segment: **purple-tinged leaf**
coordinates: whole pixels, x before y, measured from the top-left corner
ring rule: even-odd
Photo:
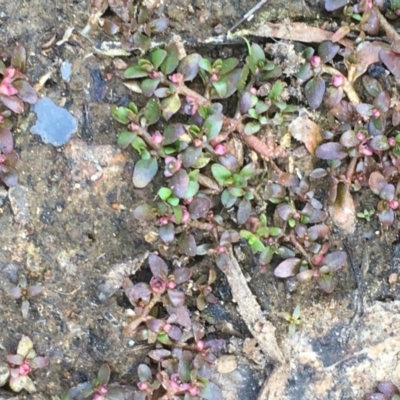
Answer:
[[[192,269],[184,267],[180,267],[182,268],[178,268],[174,271],[173,275],[175,279],[174,280],[177,285],[179,285],[189,280],[192,274]]]
[[[389,226],[393,224],[395,215],[394,211],[390,208],[387,209],[376,213],[382,225]]]
[[[0,165],[0,181],[4,181],[2,182],[8,187],[12,187],[17,185],[18,183],[18,173],[16,169],[12,167],[8,167],[4,165]]]
[[[344,267],[347,262],[347,254],[343,251],[336,251],[325,256],[323,264],[329,267],[330,271],[335,272],[339,270]]]
[[[205,197],[200,197],[202,198],[196,198],[190,203],[189,207],[189,211],[191,218],[196,220],[197,219],[202,218],[206,215],[209,210],[211,206],[211,201],[210,199]]]
[[[157,333],[161,331],[165,324],[165,321],[161,319],[154,318],[148,317],[146,321],[146,326],[152,331]]]
[[[23,101],[30,104],[34,104],[37,102],[38,98],[36,91],[34,89],[27,81],[23,80],[18,80],[13,82],[13,86],[17,88],[18,92],[17,96]]]
[[[327,175],[327,171],[325,169],[321,168],[316,168],[311,172],[309,176],[310,180],[317,180],[322,178],[326,176]]]
[[[142,222],[145,222],[153,220],[156,216],[156,212],[154,208],[148,204],[144,204],[139,206],[133,211],[133,214],[134,218]]]
[[[295,275],[299,266],[301,262],[301,260],[297,258],[290,258],[283,261],[275,268],[274,273],[275,276],[281,278],[287,278]]]
[[[162,114],[164,118],[168,121],[172,116],[178,112],[181,106],[181,101],[178,94],[176,93],[164,99],[161,102]]]
[[[344,148],[340,143],[334,142],[328,142],[330,143],[325,143],[321,145],[317,148],[315,152],[315,156],[323,160],[339,160],[344,159],[348,155]]]
[[[149,367],[145,364],[140,364],[138,367],[138,376],[140,381],[142,382],[151,381],[152,379],[152,373]]]
[[[147,186],[152,180],[156,174],[158,170],[158,164],[156,158],[151,158],[149,159],[142,159],[137,162],[134,169],[133,178],[133,183],[135,187],[139,188],[143,188]]]
[[[9,288],[8,294],[15,299],[17,299],[21,298],[22,294],[22,290],[21,289],[19,286],[17,286],[10,289]]]
[[[327,63],[331,61],[339,51],[340,47],[339,45],[330,41],[323,41],[318,47],[318,55],[320,56],[323,63]]]
[[[325,82],[322,77],[316,76],[307,82],[305,86],[305,95],[308,103],[311,108],[316,109],[321,105],[324,96],[325,90],[325,86],[326,88]]]
[[[186,171],[183,169],[181,169],[173,175],[170,181],[170,187],[174,195],[179,198],[184,198],[188,190],[190,180],[188,175]]]
[[[182,292],[178,290],[168,290],[168,297],[173,307],[179,307],[184,305],[185,301],[185,294]]]
[[[182,332],[180,328],[174,325],[172,325],[168,333],[168,336],[172,339],[176,341],[180,341],[182,338]]]
[[[308,229],[308,235],[311,241],[315,241],[318,239],[325,238],[329,234],[330,230],[328,226],[324,224],[319,224],[313,226]]]
[[[374,101],[373,105],[377,108],[382,112],[385,113],[389,111],[391,101],[389,93],[385,91],[381,91],[376,97]]]
[[[173,124],[168,124],[163,133],[164,139],[162,144],[165,146],[173,143],[181,137],[186,131],[184,125],[180,123],[175,123]]]
[[[169,222],[168,224],[160,227],[159,230],[159,235],[161,240],[165,243],[171,243],[174,241],[175,235],[175,229],[173,223]]]
[[[127,278],[123,285],[124,292],[131,303],[133,305],[135,305],[138,300],[141,299],[146,303],[150,301],[151,293],[152,293],[150,288],[148,284],[144,283],[139,283],[134,285],[133,286],[131,281]]]
[[[149,357],[157,362],[161,362],[163,359],[168,357],[171,355],[171,351],[164,349],[156,349],[158,350],[153,350],[148,353],[148,355]]]
[[[178,245],[180,250],[185,254],[190,257],[192,257],[196,256],[197,252],[197,247],[195,239],[193,235],[186,232],[183,232],[179,238]]]
[[[326,211],[319,209],[313,209],[310,215],[309,216],[309,223],[319,223],[323,221],[328,217],[328,213]]]
[[[399,394],[399,390],[396,385],[395,385],[390,381],[382,381],[384,382],[379,382],[377,386],[378,390],[388,398],[392,398],[395,394]]]
[[[188,55],[181,60],[178,67],[177,71],[183,75],[184,79],[184,81],[192,81],[197,75],[199,70],[199,66],[198,64],[199,62],[202,58],[199,54],[195,53]]]
[[[240,104],[240,111],[243,115],[244,114],[253,106],[253,96],[249,91],[245,91],[242,95],[240,99],[239,106]]]
[[[24,110],[24,105],[22,100],[16,96],[6,96],[0,95],[0,102],[2,103],[8,108],[12,111],[18,114],[22,113]]]
[[[149,257],[149,265],[153,276],[161,280],[166,280],[166,279],[168,275],[168,267],[164,260],[158,256],[152,253]]]
[[[43,368],[49,365],[49,359],[46,357],[41,356],[37,356],[32,360],[30,360],[30,364],[33,369],[36,369]]]
[[[340,141],[341,145],[347,148],[352,148],[357,146],[360,144],[360,140],[357,137],[354,131],[355,130],[347,130],[347,131],[343,133],[340,139]]]
[[[330,12],[338,9],[347,5],[348,1],[349,0],[325,0],[325,9]]]
[[[205,120],[203,126],[208,139],[209,140],[213,140],[220,132],[223,124],[224,118],[223,114],[221,113],[214,113]]]
[[[276,210],[279,216],[285,221],[289,220],[295,212],[296,211],[291,205],[287,204],[279,204]]]
[[[10,364],[18,366],[23,364],[24,360],[24,358],[22,355],[18,354],[14,355],[7,355],[6,358],[7,362]]]
[[[111,371],[109,366],[105,363],[103,363],[100,368],[97,375],[97,380],[100,386],[101,385],[107,385],[110,378],[110,375]]]
[[[39,285],[28,286],[28,294],[31,298],[32,297],[36,296],[43,292],[43,286]]]
[[[381,198],[382,199],[390,202],[391,201],[395,198],[395,188],[393,184],[387,184],[382,190],[379,195]]]
[[[169,24],[169,19],[164,17],[162,17],[150,21],[147,25],[150,29],[151,33],[161,33],[165,31],[168,28]]]
[[[383,90],[382,87],[378,81],[368,75],[364,75],[362,78],[362,81],[365,89],[371,96],[376,97]]]
[[[157,88],[154,93],[155,96],[159,98],[164,98],[171,94],[169,88],[163,87],[159,88]]]
[[[0,127],[0,151],[5,154],[11,153],[13,150],[13,137],[11,132],[8,128],[1,126]]]
[[[214,88],[218,94],[218,96],[213,95],[212,98],[226,98],[230,97],[234,93],[235,93],[237,89],[237,85],[241,77],[242,69],[235,69],[235,70],[224,76],[218,81],[213,83]]]
[[[330,274],[322,274],[317,280],[317,282],[321,290],[327,293],[332,293],[335,287],[335,282],[333,276]]]
[[[336,225],[343,230],[348,233],[353,233],[355,229],[356,221],[356,214],[354,202],[349,190],[349,188],[344,182],[339,182],[331,189],[331,193],[330,197],[332,202],[329,208],[329,212],[332,219],[335,224]]]
[[[132,37],[132,40],[135,45],[139,48],[144,51],[148,50],[151,46],[152,41],[151,40],[149,37],[139,32],[135,32]]]
[[[379,195],[388,184],[388,183],[385,178],[384,178],[380,172],[374,171],[376,172],[372,172],[369,178],[369,185],[374,194]]]
[[[199,158],[202,152],[202,148],[198,147],[188,146],[181,155],[181,157],[182,163],[185,168],[189,168],[195,165],[196,163],[196,168],[201,168],[206,165],[210,159],[206,157]],[[198,161],[198,159],[201,164],[198,167],[196,161]],[[203,160],[206,164],[202,165]]]
[[[251,203],[248,199],[242,199],[239,204],[238,208],[237,217],[237,221],[238,225],[243,224],[247,221],[250,216],[252,208]]]
[[[389,70],[396,78],[400,78],[400,55],[392,51],[382,49],[379,53],[379,56],[381,60]]]
[[[296,75],[300,83],[303,83],[310,79],[313,75],[311,64],[308,62],[301,66],[299,71]]]
[[[369,35],[374,36],[379,32],[380,27],[380,23],[379,18],[377,12],[373,7],[371,10],[365,11],[363,18],[365,22],[361,24],[361,28],[363,31]],[[367,16],[366,21],[365,20],[365,16],[366,18]]]
[[[223,400],[223,395],[221,389],[215,384],[213,382],[207,381],[202,389],[200,390],[199,395],[202,399],[209,400]]]
[[[187,308],[184,306],[177,307],[167,306],[167,311],[170,316],[175,315],[176,317],[176,323],[186,328],[190,328],[192,323],[190,318],[190,314]]]

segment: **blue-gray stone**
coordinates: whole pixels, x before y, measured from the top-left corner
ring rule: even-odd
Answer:
[[[44,98],[39,100],[33,107],[33,110],[37,116],[36,124],[31,129],[31,133],[40,136],[44,143],[49,143],[55,146],[61,146],[68,142],[76,131],[78,126],[77,119],[74,117],[65,109],[56,105],[53,101],[48,98]]]

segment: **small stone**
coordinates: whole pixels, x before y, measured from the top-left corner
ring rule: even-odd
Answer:
[[[40,136],[44,143],[49,143],[55,146],[59,146],[63,145],[69,141],[74,133],[77,131],[78,124],[76,118],[74,117],[65,109],[56,105],[50,98],[42,98],[33,106],[33,110],[36,114],[38,119],[35,125],[31,129],[31,133]]]
[[[389,274],[388,283],[392,285],[393,284],[397,283],[398,279],[398,274],[396,273],[392,273],[390,275]]]
[[[230,373],[237,369],[238,365],[237,359],[236,356],[232,355],[224,355],[220,357],[219,357],[216,364],[218,372],[224,374]]]

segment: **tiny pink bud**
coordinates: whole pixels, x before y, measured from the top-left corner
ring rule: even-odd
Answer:
[[[168,289],[175,289],[176,287],[176,282],[174,281],[168,281],[167,286]]]
[[[293,215],[293,217],[295,220],[299,220],[300,218],[300,214],[297,212],[296,211]]]
[[[217,246],[216,251],[219,254],[225,253],[227,250],[225,246]]]
[[[388,144],[392,147],[394,147],[396,145],[396,141],[394,137],[389,137],[388,140]]]
[[[31,369],[31,367],[27,364],[26,363],[22,364],[19,368],[19,374],[23,376],[28,375],[30,373]]]
[[[182,207],[183,213],[181,222],[184,224],[187,223],[190,219],[190,215],[187,209],[185,208],[187,207]]]
[[[188,391],[191,396],[197,396],[199,392],[199,387],[197,386],[194,385],[190,386],[190,387]]]
[[[399,205],[399,202],[397,200],[393,200],[389,202],[389,207],[393,210],[394,210],[398,209]]]
[[[1,114],[0,117],[0,123],[4,122],[4,118]]]
[[[104,396],[100,394],[96,393],[93,397],[93,400],[104,400]]]
[[[372,149],[365,145],[360,145],[359,147],[359,151],[360,153],[365,155],[368,156],[372,156],[373,154],[373,153]]]
[[[332,77],[332,81],[331,81],[333,86],[338,87],[342,86],[344,83],[344,79],[345,79],[343,75],[341,74],[337,74]]]
[[[184,199],[184,203],[185,205],[189,205],[193,200],[195,198],[191,197],[190,198]]]
[[[160,221],[158,221],[161,226],[164,226],[168,224],[169,222],[169,218],[165,216],[162,217],[158,220]]]
[[[164,332],[169,333],[171,331],[172,325],[168,323],[166,323],[163,328]]]
[[[310,58],[310,62],[311,64],[314,68],[320,66],[321,64],[321,58],[319,56],[315,55]]]
[[[159,77],[160,76],[159,72],[155,71],[152,71],[150,75],[150,78],[155,79]]]
[[[227,147],[223,144],[218,144],[214,149],[215,154],[221,156],[225,155],[227,152]]]
[[[357,139],[361,141],[363,141],[365,138],[365,134],[363,132],[359,131],[356,133],[356,135]]]
[[[200,341],[196,342],[196,349],[201,352],[202,351],[204,350],[205,344],[203,340],[198,340]]]
[[[156,144],[161,144],[164,139],[164,136],[158,131],[156,131],[151,137],[152,142]]]
[[[0,155],[0,164],[4,163],[6,160],[5,156],[1,154]]]
[[[219,76],[218,75],[214,73],[214,74],[211,75],[210,80],[211,82],[215,82],[219,80]]]
[[[373,117],[375,118],[379,118],[381,115],[380,111],[377,109],[373,109],[372,112]]]
[[[270,236],[267,240],[268,244],[271,245],[274,243],[274,239],[271,237]]]
[[[148,390],[148,388],[149,386],[147,382],[139,382],[138,385],[139,390],[144,391]]]
[[[183,80],[183,75],[179,73],[175,73],[170,76],[171,83],[172,82],[178,84],[182,82]]]
[[[251,89],[250,87],[250,92],[252,95],[256,95],[257,93],[257,89],[253,87]]]
[[[139,126],[138,125],[134,123],[130,123],[128,126],[128,127],[131,131],[135,131],[139,130]]]
[[[313,257],[312,261],[313,259],[314,264],[318,266],[321,265],[324,260],[324,255],[322,254],[317,254]]]
[[[166,289],[166,283],[163,281],[155,277],[152,277],[150,281],[150,286],[153,292],[156,293],[164,293]]]
[[[194,147],[199,148],[197,147],[201,147],[203,142],[202,141],[202,140],[197,138],[195,139],[194,139],[193,143]]]
[[[15,68],[10,66],[11,67],[7,67],[6,70],[6,76],[11,77],[9,78],[13,78],[15,74],[16,71]]]
[[[108,391],[108,389],[104,386],[102,386],[104,385],[100,386],[96,389],[97,393],[101,394],[102,395],[106,394]]]
[[[17,88],[16,88],[13,86],[12,85],[11,77],[9,76],[5,76],[1,82],[0,85],[0,94],[4,95],[5,96],[12,96],[17,94],[18,92]]]

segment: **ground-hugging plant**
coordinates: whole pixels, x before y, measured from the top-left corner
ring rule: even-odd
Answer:
[[[7,186],[15,186],[18,181],[18,174],[15,167],[19,159],[18,155],[14,149],[14,142],[11,130],[12,126],[12,122],[10,118],[13,114],[21,114],[24,110],[24,103],[33,104],[37,101],[37,95],[32,86],[28,83],[27,78],[23,73],[26,65],[26,50],[20,45],[15,48],[8,68],[1,59],[0,62],[0,74],[2,77],[0,80],[0,181]]]
[[[23,334],[19,343],[16,354],[7,355],[6,359],[6,363],[0,361],[0,387],[8,383],[12,391],[19,392],[23,389],[30,393],[36,393],[36,388],[33,382],[29,376],[33,370],[46,367],[48,365],[49,361],[47,357],[38,356],[33,348],[33,341],[27,336]]]

